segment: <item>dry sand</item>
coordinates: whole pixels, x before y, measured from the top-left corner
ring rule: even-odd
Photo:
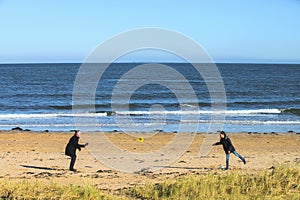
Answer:
[[[37,132],[0,131],[0,177],[10,179],[49,182],[53,182],[63,184],[77,184],[75,185],[90,184],[95,185],[102,189],[113,190],[130,187],[148,182],[156,182],[180,176],[186,174],[206,173],[208,171],[212,171],[215,173],[228,173],[219,169],[220,166],[225,164],[225,155],[221,146],[215,146],[206,157],[199,158],[199,150],[206,134],[197,134],[194,139],[192,144],[182,156],[170,165],[154,172],[150,171],[133,174],[134,173],[127,173],[108,168],[92,156],[88,149],[82,149],[82,151],[77,151],[77,160],[75,166],[78,170],[76,173],[68,171],[68,166],[70,161],[68,157],[64,155],[64,149],[72,133],[57,133],[51,132],[47,133]],[[247,159],[247,164],[245,165],[234,155],[231,156],[231,171],[239,171],[242,173],[254,173],[258,170],[267,169],[277,164],[300,162],[300,135],[295,133],[270,134],[258,133],[231,133],[230,137],[237,151]],[[119,133],[104,133],[114,145],[129,152],[142,153],[158,150],[173,139],[175,134],[167,133],[160,133],[148,138],[145,138],[144,142],[138,142],[134,137]],[[219,140],[218,135],[213,134],[215,141]],[[84,140],[85,133],[82,133],[82,140]],[[173,149],[175,153],[177,149]]]

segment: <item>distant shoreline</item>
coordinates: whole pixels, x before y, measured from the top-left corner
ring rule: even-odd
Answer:
[[[229,134],[238,135],[300,135],[300,133],[299,132],[295,132],[291,130],[292,131],[284,132],[256,132],[240,131],[234,132],[230,131],[226,132]],[[22,130],[18,129],[14,130],[1,130],[0,128],[0,134],[3,133],[38,133],[36,134],[45,133],[52,133],[57,134],[66,133],[74,133],[75,129],[73,130],[69,130],[61,131],[51,130],[39,131],[26,129]],[[146,132],[142,132],[144,133],[131,131],[130,134],[142,134],[146,135],[149,134],[153,135],[154,133],[157,134],[185,134],[204,135],[218,135],[218,133],[216,132],[179,132],[173,131],[175,132],[167,132],[160,130],[156,130],[158,131]],[[128,134],[128,133],[124,131],[120,131],[114,130],[116,131],[81,131],[84,133],[95,133],[114,134]],[[17,127],[15,128],[19,128],[21,127]]]

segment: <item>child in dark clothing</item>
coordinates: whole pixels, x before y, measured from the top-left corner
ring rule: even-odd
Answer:
[[[231,141],[224,131],[221,131],[220,134],[220,142],[217,142],[213,144],[213,146],[218,145],[222,145],[226,155],[226,166],[225,170],[227,170],[229,169],[229,165],[230,153],[232,153],[236,156],[240,158],[243,162],[245,164],[246,164],[246,160],[241,155],[237,153],[234,147],[231,142]]]

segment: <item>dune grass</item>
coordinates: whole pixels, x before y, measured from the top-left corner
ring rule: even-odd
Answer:
[[[54,183],[50,184],[46,184],[38,182],[33,183],[28,181],[24,181],[18,182],[7,180],[2,179],[0,182],[0,199],[9,199],[14,200],[12,199],[45,200],[51,200],[51,199],[55,200],[59,199],[66,200],[73,200],[82,199],[87,200],[104,199],[102,200],[119,199],[116,197],[114,197],[108,194],[105,194],[95,187],[87,185],[88,186],[65,186]]]
[[[300,166],[280,166],[270,170],[262,171],[252,175],[243,174],[236,172],[230,172],[222,174],[202,174],[195,176],[188,176],[174,181],[169,180],[162,183],[154,184],[149,183],[145,186],[133,188],[131,191],[131,195],[141,199],[178,199],[182,200],[189,199],[248,199],[295,199],[295,200],[300,198]]]
[[[54,183],[48,184],[38,182],[20,181],[16,181],[4,179],[0,179],[0,199],[62,199],[66,200],[77,199],[123,199],[127,197],[127,199],[147,199],[151,200],[162,199],[176,199],[180,200],[191,199],[242,199],[299,199],[300,195],[300,165],[286,166],[288,165],[282,165],[269,170],[261,171],[250,175],[239,171],[231,171],[222,173],[214,172],[205,173],[197,175],[191,175],[162,182],[156,184],[150,183],[121,191],[120,195],[112,194],[107,194],[91,185],[81,186],[65,186]]]

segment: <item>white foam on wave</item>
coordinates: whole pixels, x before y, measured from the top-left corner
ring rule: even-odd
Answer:
[[[280,114],[282,111],[278,109],[259,109],[255,110],[215,110],[217,111],[209,110],[185,110],[169,111],[165,110],[161,111],[119,111],[115,112],[116,114],[121,115],[161,115],[165,114],[182,115],[188,115],[211,114],[216,114],[235,115],[244,115],[263,114]]]
[[[50,113],[28,114],[0,114],[0,119],[19,119],[40,118],[50,118],[73,117],[100,117],[117,114],[118,115],[199,115],[204,114],[202,115],[224,114],[229,116],[234,115],[238,115],[245,116],[249,115],[268,114],[278,114],[282,113],[282,110],[276,109],[258,109],[256,110],[215,110],[217,111],[209,110],[185,110],[169,111],[165,110],[159,111],[152,110],[148,111],[120,111],[109,113],[105,112],[101,113]]]
[[[56,124],[32,124],[29,123],[25,124],[0,124],[0,127],[73,127],[76,125],[74,124],[58,124],[60,123]],[[80,126],[93,127],[97,127],[101,126],[103,127],[108,126],[106,127],[111,126],[115,124],[89,124],[85,123],[87,124],[80,124]]]
[[[18,119],[35,118],[51,118],[68,117],[94,117],[107,116],[107,113],[48,113],[44,114],[0,114],[0,119]]]
[[[215,123],[219,123],[235,125],[251,125],[249,126],[256,125],[300,125],[300,121],[258,121],[238,120],[227,120],[223,121],[211,120],[181,120],[179,123],[194,124],[192,123],[206,124]],[[29,123],[25,124],[0,124],[0,127],[16,127],[20,126],[33,127],[74,127],[75,124],[70,123],[66,124],[65,123],[51,124],[47,124],[43,123],[39,124],[34,124]],[[170,123],[161,122],[149,123],[140,122],[136,122],[129,125],[128,123],[128,126],[132,127],[141,126],[150,127],[156,125],[166,125]],[[121,124],[107,123],[92,124],[88,123],[83,123],[79,126],[86,127],[112,127],[120,125]],[[126,124],[123,125],[126,126]]]
[[[184,123],[200,123],[204,124],[209,123],[218,123],[231,124],[248,125],[264,124],[268,125],[267,124],[273,125],[271,124],[280,125],[296,125],[300,124],[300,121],[267,121],[249,120],[226,120],[222,121],[214,120],[182,120],[179,122]]]

